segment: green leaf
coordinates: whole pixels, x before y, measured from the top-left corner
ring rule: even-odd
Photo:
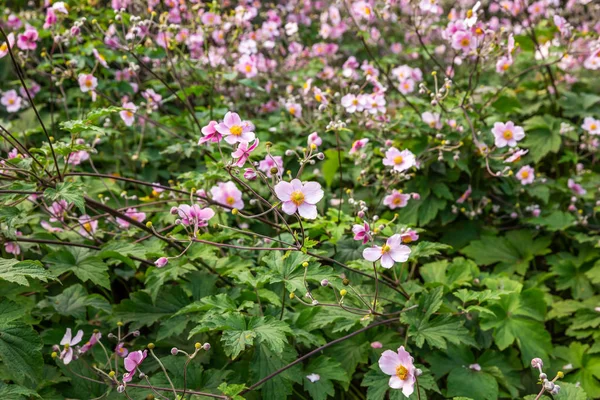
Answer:
[[[257,346],[250,367],[252,379],[255,382],[267,376],[295,360],[297,356],[296,352],[292,346],[286,346],[282,354],[276,354],[271,351],[268,346],[262,344]],[[302,380],[300,365],[296,365],[277,375],[264,383],[258,388],[261,392],[261,399],[268,400],[278,400],[286,398],[292,394],[292,387],[294,383],[300,383]]]
[[[322,171],[323,177],[328,188],[330,188],[335,179],[340,167],[338,156],[343,162],[345,154],[343,153],[338,154],[338,151],[335,149],[329,149],[325,151],[325,161],[322,165]]]
[[[157,297],[157,301],[154,304],[149,294],[145,292],[139,291],[131,294],[129,299],[124,300],[118,305],[114,307],[114,313],[116,318],[123,322],[132,322],[132,328],[138,328],[144,326],[149,326],[162,319],[171,316],[188,304],[188,300],[187,296],[180,287],[173,286],[171,287],[167,286],[162,288]]]
[[[493,303],[488,308],[495,313],[493,317],[486,314],[481,315],[481,329],[486,330],[493,329],[494,341],[500,350],[504,350],[516,342],[520,350],[523,365],[528,366],[532,358],[539,357],[547,360],[552,347],[550,334],[546,330],[543,323],[546,311],[546,304],[544,300],[544,293],[538,289],[529,289],[519,293],[513,293],[501,296],[500,300]]]
[[[24,311],[26,309],[22,306],[12,301],[5,298],[0,298],[0,324],[10,322],[19,319],[24,316]]]
[[[463,367],[459,367],[453,369],[448,376],[447,391],[446,396],[467,396],[475,400],[493,400],[497,399],[499,390],[497,381],[493,376],[483,371],[475,371],[469,368]]]
[[[41,398],[39,394],[35,391],[26,387],[14,384],[6,384],[0,381],[0,399],[9,399],[13,400],[22,399],[30,399],[32,396],[36,398]]]
[[[528,222],[533,224],[540,225],[545,227],[551,231],[562,231],[572,227],[575,221],[575,217],[571,214],[561,211],[554,211],[553,213],[547,216],[542,216],[534,218],[529,219]]]
[[[44,191],[44,197],[50,202],[61,200],[65,200],[68,204],[72,203],[76,205],[82,214],[85,214],[85,204],[84,195],[86,192],[85,186],[79,182],[60,182],[56,184],[56,188],[49,188]]]
[[[110,289],[110,282],[108,272],[108,267],[98,256],[93,256],[89,249],[75,247],[68,250],[61,250],[51,253],[44,257],[43,261],[51,265],[51,271],[58,275],[68,272],[73,272],[81,281],[85,282],[90,281],[105,288]]]
[[[83,321],[86,317],[87,307],[91,307],[105,311],[108,315],[111,311],[111,307],[107,300],[101,296],[97,294],[88,295],[85,289],[79,284],[75,284],[64,290],[60,295],[48,297],[50,303],[60,315],[72,316]]]
[[[41,352],[42,346],[42,342],[38,334],[31,326],[18,322],[0,323],[0,359],[10,366],[13,376],[21,382],[24,377],[28,378],[35,381],[39,378],[42,372],[43,360]]]
[[[560,125],[559,121],[548,115],[542,116],[535,116],[527,120],[523,123],[526,135],[523,146],[529,148],[531,156],[536,164],[550,152],[556,153],[560,148],[561,144]]]
[[[43,268],[41,262],[32,260],[21,261],[14,259],[6,259],[2,258],[0,261],[0,279],[26,286],[30,286],[27,278],[37,279],[46,282],[57,279],[55,275]]]
[[[593,355],[589,351],[589,346],[577,342],[573,342],[567,347],[560,347],[556,348],[555,353],[559,358],[563,359],[566,363],[571,364],[572,369],[568,371],[564,379],[565,381],[580,384],[588,395],[594,398],[600,397],[600,356]]]
[[[309,393],[312,399],[319,400],[324,400],[329,396],[334,396],[335,392],[334,386],[332,381],[340,381],[349,384],[350,380],[340,363],[328,357],[322,355],[310,362],[305,368],[303,373],[304,377],[303,381],[305,390]],[[319,380],[312,382],[306,377],[311,374],[315,374],[319,376]]]

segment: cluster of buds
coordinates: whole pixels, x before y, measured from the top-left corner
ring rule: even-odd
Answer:
[[[560,386],[555,383],[558,379],[562,379],[564,377],[564,373],[559,370],[553,380],[549,380],[547,376],[543,371],[543,361],[539,358],[534,358],[531,362],[531,366],[538,369],[540,373],[539,376],[540,384],[542,385],[542,389],[536,398],[537,400],[545,391],[552,395],[558,394],[560,390]]]

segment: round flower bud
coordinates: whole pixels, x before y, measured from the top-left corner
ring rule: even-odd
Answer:
[[[123,385],[119,385],[117,388],[117,392],[119,393],[123,393],[125,390],[125,386]]]
[[[178,353],[178,349],[175,347],[174,346],[171,350],[171,354],[173,355],[177,355]]]
[[[51,356],[53,359],[57,358],[58,354],[57,352],[53,352],[52,351]]]
[[[321,285],[325,287],[329,285],[329,281],[327,279],[323,279],[321,282]]]
[[[203,344],[202,348],[206,351],[210,350],[211,346],[210,343],[207,342]]]
[[[318,152],[316,156],[318,158],[316,159],[323,160],[325,159],[325,157],[324,153],[320,152],[319,154]]]
[[[132,335],[135,337],[139,337],[140,335],[140,331],[138,330],[134,331],[133,330]]]
[[[533,358],[531,362],[531,366],[534,368],[543,368],[543,363],[542,359],[538,358]]]
[[[560,386],[559,385],[555,385],[553,389],[549,392],[553,395],[557,395],[558,394],[560,390]]]
[[[308,268],[309,264],[308,262],[304,262],[303,261],[302,266],[306,268],[307,266]]]
[[[349,279],[345,278],[344,280],[343,278],[342,284],[345,286],[349,285],[350,281]]]
[[[202,346],[202,344],[198,342],[197,341],[194,345],[195,349],[200,349]]]
[[[149,221],[146,223],[146,227],[149,228],[151,228],[153,224],[151,223],[153,222]]]
[[[544,389],[548,391],[552,391],[554,389],[555,385],[552,381],[546,381],[544,384]]]
[[[346,296],[347,294],[347,290],[343,289],[340,291],[340,295],[342,296]]]
[[[539,378],[539,379],[543,381],[547,379],[547,375],[544,373],[540,373]]]
[[[151,350],[155,348],[155,344],[154,343],[150,343],[146,346],[149,347],[147,348]]]
[[[170,213],[173,215],[174,215],[178,214],[178,209],[177,207],[173,207],[170,209]]]
[[[422,375],[423,371],[422,373],[422,370],[417,368],[415,371],[415,374],[417,377]]]
[[[289,298],[292,299],[296,298],[295,297],[295,293],[293,292],[289,294]]]
[[[116,374],[116,372],[111,370],[108,375],[109,375],[109,377],[113,378]]]

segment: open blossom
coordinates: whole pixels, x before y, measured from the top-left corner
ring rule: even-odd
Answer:
[[[137,209],[133,208],[128,208],[124,214],[134,220],[138,222],[143,222],[146,218],[146,214],[142,212],[138,212]],[[127,221],[120,218],[116,218],[116,220],[120,227],[124,229],[128,229],[130,225],[131,224]]]
[[[391,209],[402,208],[406,206],[411,196],[408,194],[404,194],[397,190],[393,190],[392,193],[386,196],[383,201],[383,204],[387,206]]]
[[[315,219],[317,216],[317,209],[316,204],[323,198],[324,194],[319,183],[315,182],[308,182],[304,184],[298,179],[294,179],[290,182],[281,181],[274,188],[277,197],[283,202],[282,208],[285,213],[291,215],[298,212],[300,216],[309,219]]]
[[[13,48],[15,41],[14,33],[10,33],[6,36],[8,37],[8,42],[4,41],[0,44],[0,59],[6,56],[9,52],[9,47]]]
[[[297,118],[301,118],[302,116],[302,108],[301,104],[297,103],[293,103],[289,102],[290,103],[286,103],[285,107],[290,114],[291,115]]]
[[[240,142],[236,150],[230,154],[232,157],[237,160],[234,165],[239,167],[243,167],[250,155],[256,148],[259,144],[259,139],[257,138],[251,146],[246,142]]]
[[[236,187],[235,183],[230,181],[225,183],[221,182],[214,186],[210,190],[211,194],[214,201],[220,204],[241,210],[244,208],[244,203],[242,199],[242,192]]]
[[[138,350],[139,351],[130,352],[126,358],[125,357],[124,364],[125,368],[128,372],[123,375],[123,382],[130,382],[133,376],[139,367],[147,356],[147,350],[142,351]]]
[[[416,380],[416,370],[413,363],[413,359],[402,345],[397,352],[387,350],[383,352],[378,362],[380,369],[386,374],[391,376],[388,383],[391,388],[396,389],[402,389],[402,393],[407,397],[411,396],[414,391],[414,387]]]
[[[88,215],[81,215],[78,220],[80,226],[79,231],[80,234],[85,237],[93,237],[93,235],[96,231],[98,226],[98,221],[93,219]]]
[[[11,254],[15,256],[19,255],[21,253],[21,249],[17,242],[5,242],[4,245],[5,251],[9,254]],[[15,235],[18,236],[22,236],[22,232],[16,230]]]
[[[477,48],[477,43],[476,38],[474,38],[470,31],[460,30],[455,33],[452,37],[452,48],[456,50],[460,50],[466,53],[468,53]]]
[[[573,179],[569,179],[568,182],[568,188],[575,194],[579,196],[584,196],[587,192],[581,185],[576,183]]]
[[[1,100],[0,98],[0,103],[6,107],[6,111],[11,113],[19,111],[21,107],[22,103],[22,98],[18,96],[17,92],[14,90],[10,90],[3,93]]]
[[[354,240],[362,241],[364,245],[365,244],[370,240],[370,229],[369,224],[365,221],[363,225],[357,224],[353,225],[352,230],[354,234]]]
[[[284,168],[283,164],[283,160],[281,156],[277,156],[267,155],[264,159],[259,162],[258,170],[264,172],[266,176],[270,178],[274,175],[282,176]],[[276,168],[276,172],[275,174],[272,172],[273,168]]]
[[[115,353],[122,358],[126,358],[129,353],[129,350],[126,348],[124,343],[123,342],[119,342],[115,348]]]
[[[363,148],[365,147],[365,146],[369,141],[369,139],[364,138],[366,139],[361,139],[354,142],[349,152],[349,154],[354,154],[358,152]]]
[[[401,172],[406,170],[416,165],[416,160],[414,154],[408,150],[399,151],[396,147],[391,147],[386,151],[385,156],[383,160],[383,165],[391,167],[396,171]]]
[[[405,243],[410,243],[415,241],[419,239],[419,236],[417,232],[411,229],[409,229],[404,232],[400,234],[402,242]]]
[[[95,90],[98,84],[97,78],[94,77],[93,74],[79,74],[78,78],[78,82],[80,86],[80,90],[84,93]]]
[[[504,56],[499,58],[496,64],[496,71],[500,74],[504,74],[510,67],[513,63],[512,57]]]
[[[593,135],[600,135],[600,120],[595,119],[591,117],[586,117],[581,127],[590,134]]]
[[[498,148],[502,148],[506,146],[515,147],[518,141],[522,140],[525,136],[523,128],[514,124],[512,121],[509,121],[505,123],[500,122],[496,122],[493,127],[492,132],[495,138],[495,144]]]
[[[183,225],[190,226],[194,227],[194,228],[207,226],[209,221],[216,213],[210,208],[202,208],[197,204],[189,205],[183,204],[178,207],[172,207],[171,214],[175,214],[179,216],[179,220]]]
[[[34,28],[30,27],[26,29],[24,33],[18,35],[17,44],[18,48],[22,50],[35,50],[37,47],[37,42],[39,37],[38,31]]]
[[[440,114],[438,113],[432,113],[427,111],[427,112],[422,113],[421,117],[422,117],[423,122],[427,124],[432,128],[439,130],[443,127],[443,125],[440,119]]]
[[[137,111],[137,107],[131,102],[127,102],[123,104],[123,106],[124,110],[120,111],[119,114],[121,118],[124,122],[126,126],[132,126],[135,120],[135,114]]]
[[[200,145],[207,142],[212,142],[216,143],[221,141],[222,135],[218,132],[216,128],[218,124],[216,121],[210,121],[208,125],[202,127],[201,131],[203,135],[199,140],[198,144]]]
[[[403,262],[407,261],[411,251],[409,247],[402,244],[401,234],[396,234],[388,238],[384,246],[374,246],[364,249],[363,256],[367,261],[375,262],[381,258],[381,266],[388,269],[392,267],[395,262]]]
[[[74,354],[73,346],[74,346],[81,342],[83,335],[83,330],[78,331],[75,337],[72,337],[72,332],[70,328],[66,328],[66,332],[59,344],[65,346],[61,352],[59,357],[63,362],[66,365],[72,361]]]
[[[318,146],[322,145],[322,140],[319,136],[317,132],[312,132],[308,137],[307,142],[309,146],[313,145],[313,144],[318,147]]]
[[[224,118],[223,122],[219,123],[215,128],[225,139],[226,142],[230,144],[234,144],[241,141],[250,142],[255,139],[254,126],[250,121],[242,121],[237,113],[227,112]]]
[[[527,165],[525,166],[524,166],[516,173],[516,177],[521,183],[523,185],[531,184],[534,180],[535,176],[534,169]]]
[[[347,94],[341,98],[341,103],[342,105],[348,113],[360,112],[365,109],[365,101],[363,96],[357,96],[353,94]]]

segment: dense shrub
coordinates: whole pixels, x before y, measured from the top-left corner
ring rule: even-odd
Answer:
[[[54,1],[0,4],[0,131],[2,151],[0,301],[0,399],[203,399],[498,399],[600,399],[600,173],[598,158],[600,143],[600,4],[591,0],[473,0],[259,1],[93,0]]]

